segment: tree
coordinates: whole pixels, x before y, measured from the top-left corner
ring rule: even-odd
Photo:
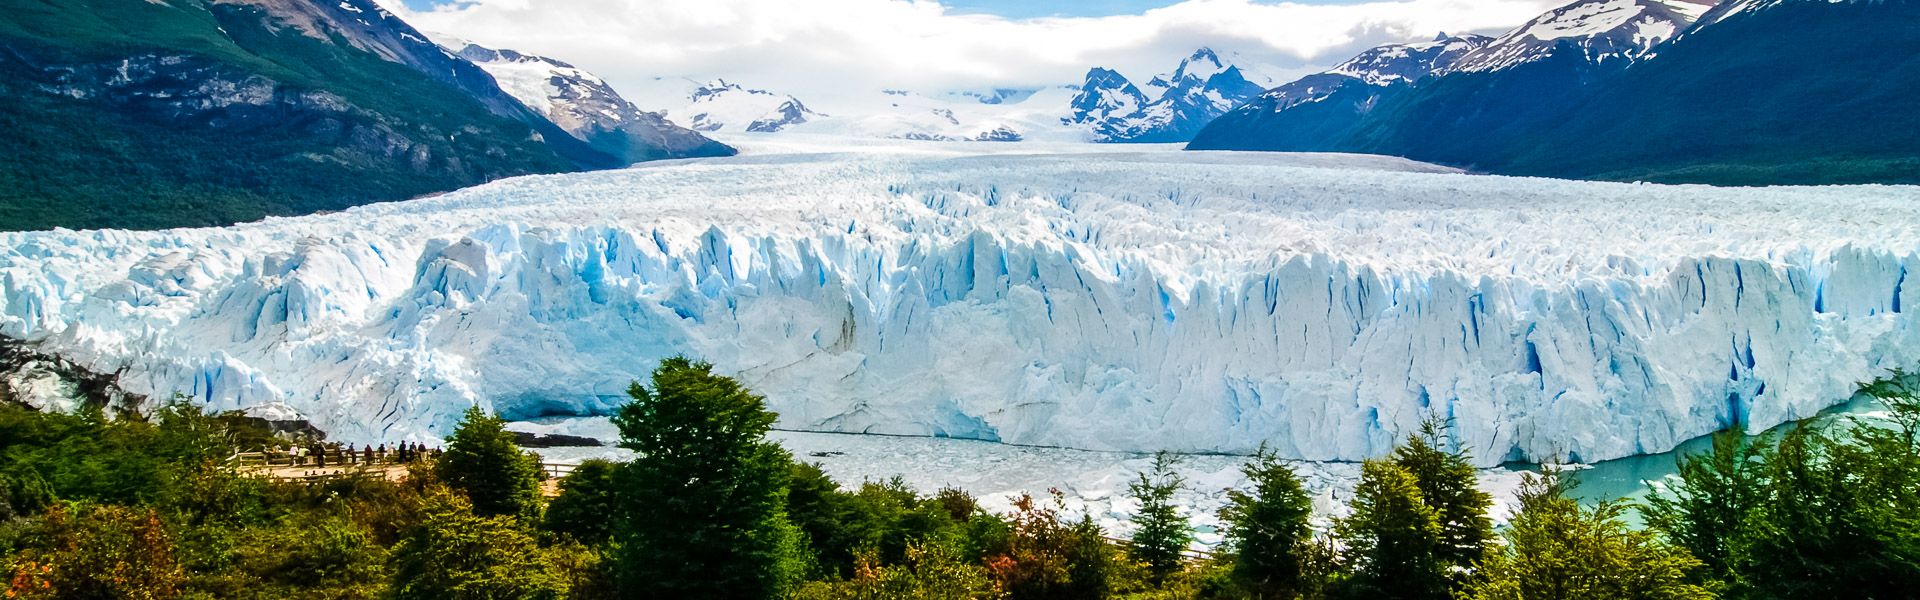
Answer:
[[[1565,487],[1559,471],[1550,467],[1540,475],[1526,474],[1518,494],[1519,508],[1504,535],[1506,544],[1489,556],[1463,595],[1474,600],[1703,600],[1716,597],[1712,590],[1689,581],[1688,574],[1701,564],[1681,548],[1662,543],[1649,532],[1631,529],[1623,520],[1626,504],[1606,501],[1587,510],[1565,495]]]
[[[1749,442],[1739,432],[1729,431],[1714,435],[1709,451],[1677,458],[1675,477],[1654,486],[1641,509],[1645,524],[1702,561],[1704,571],[1696,580],[1734,582],[1736,578],[1737,553],[1744,551],[1742,539],[1750,516],[1763,500],[1767,486],[1764,471],[1771,450],[1766,445]]]
[[[612,419],[621,432],[621,445],[638,456],[615,475],[622,503],[614,524],[616,577],[625,595],[642,597],[771,598],[782,595],[804,570],[797,532],[785,514],[792,458],[777,445],[763,439],[776,419],[761,399],[732,378],[712,374],[712,365],[679,357],[664,360],[653,373],[650,389],[635,383],[628,391],[635,398]]]
[[[1341,558],[1353,569],[1351,584],[1355,592],[1366,597],[1408,600],[1449,598],[1449,578],[1446,565],[1440,559],[1443,534],[1437,512],[1423,501],[1415,475],[1392,462],[1371,460],[1363,463],[1361,476],[1349,505],[1351,514],[1336,523],[1335,530],[1344,547]]]
[[[552,599],[562,597],[567,590],[522,520],[512,515],[480,516],[465,498],[445,490],[435,490],[425,499],[424,520],[394,551],[393,597],[399,600],[467,600]]]
[[[610,517],[618,508],[618,490],[614,475],[620,465],[606,460],[594,459],[581,462],[558,483],[559,494],[549,503],[545,516],[545,528],[550,532],[565,535],[583,544],[598,545],[608,540],[611,535]]]
[[[1185,479],[1174,470],[1179,461],[1176,456],[1164,451],[1156,454],[1149,470],[1139,474],[1137,480],[1129,484],[1129,495],[1141,506],[1131,520],[1136,529],[1128,545],[1133,559],[1145,565],[1151,578],[1157,582],[1180,570],[1184,554],[1195,537],[1187,518],[1174,501],[1174,495],[1184,487]]]
[[[519,447],[513,434],[505,430],[503,420],[476,407],[469,408],[451,436],[446,450],[436,463],[436,472],[442,482],[467,494],[476,515],[484,516],[510,515],[531,520],[537,519],[540,510],[539,467],[535,459]]]
[[[1226,527],[1225,535],[1226,549],[1232,556],[1232,575],[1235,582],[1257,599],[1291,598],[1304,587],[1301,550],[1310,542],[1312,501],[1292,468],[1263,445],[1240,469],[1250,485],[1250,490],[1229,490],[1227,504],[1220,510],[1219,519]]]
[[[1394,450],[1390,461],[1412,474],[1424,503],[1435,511],[1441,530],[1440,544],[1436,556],[1453,577],[1455,590],[1464,582],[1463,574],[1469,573],[1474,565],[1482,559],[1494,534],[1488,512],[1492,505],[1492,497],[1478,488],[1476,471],[1468,455],[1462,450],[1442,451],[1445,423],[1437,418],[1429,418],[1422,422],[1419,431]]]
[[[1878,401],[1888,409],[1874,421],[1846,420],[1831,428],[1812,423],[1799,423],[1783,433],[1745,441],[1733,433],[1720,435],[1708,451],[1681,459],[1677,476],[1651,494],[1643,511],[1650,527],[1705,563],[1695,581],[1723,581],[1728,597],[1755,598],[1905,597],[1920,586],[1920,518],[1920,438],[1920,391],[1913,376],[1897,371],[1887,378],[1861,387],[1861,393]]]

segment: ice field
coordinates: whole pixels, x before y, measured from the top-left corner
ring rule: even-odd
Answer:
[[[651,164],[627,170],[516,178],[425,199],[209,230],[0,233],[0,330],[159,398],[182,393],[219,408],[291,409],[343,441],[434,440],[475,402],[515,419],[608,413],[659,358],[681,353],[709,360],[767,396],[785,429],[947,437],[1096,450],[1242,453],[1264,443],[1295,459],[1356,460],[1380,454],[1427,414],[1453,418],[1453,436],[1484,463],[1561,458],[1584,462],[1660,451],[1728,425],[1756,431],[1845,401],[1856,383],[1920,360],[1920,282],[1920,187],[1730,189],[1476,176],[1398,159],[1360,156],[1217,153],[1091,146],[899,144],[827,152],[797,147],[753,147],[742,157]]]

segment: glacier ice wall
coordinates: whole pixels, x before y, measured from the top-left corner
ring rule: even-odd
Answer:
[[[283,403],[345,440],[433,439],[475,402],[514,417],[609,412],[660,357],[681,353],[708,359],[767,396],[790,429],[985,438],[1009,443],[1123,450],[1245,451],[1265,443],[1294,458],[1347,461],[1377,455],[1428,413],[1453,418],[1456,438],[1483,462],[1561,458],[1597,460],[1662,450],[1729,425],[1759,430],[1844,401],[1855,383],[1920,359],[1920,281],[1920,189],[1901,187],[1722,189],[1467,176],[1379,157],[1170,152],[967,156],[883,152],[753,157],[509,180],[429,199],[218,229],[153,232],[38,232],[0,236],[0,332],[119,378],[133,392],[188,395],[219,409]]]

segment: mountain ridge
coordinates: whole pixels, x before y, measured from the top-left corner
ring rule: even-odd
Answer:
[[[0,175],[0,229],[135,227],[144,228],[226,224],[276,215],[303,214],[445,191],[503,177],[617,166],[615,159],[573,139],[498,89],[490,75],[428,43],[422,35],[367,0],[316,3],[304,0],[168,1],[74,0],[59,3],[7,0],[0,14],[0,87],[10,100],[0,111],[0,148],[17,161]]]
[[[1905,132],[1920,130],[1909,100],[1920,93],[1920,7],[1909,0],[1878,2],[1819,2],[1796,0],[1742,0],[1705,10],[1671,2],[1633,1],[1640,11],[1608,19],[1612,29],[1589,32],[1605,43],[1562,38],[1536,55],[1520,55],[1493,44],[1462,60],[1466,67],[1368,97],[1348,88],[1325,93],[1330,105],[1248,106],[1222,117],[1198,135],[1188,149],[1331,151],[1387,154],[1502,174],[1740,185],[1920,182],[1920,142]],[[1699,16],[1653,43],[1615,44],[1646,28],[1646,17],[1688,18]],[[1594,0],[1561,7],[1499,38],[1510,42],[1582,6],[1621,6],[1628,0]],[[1790,52],[1754,40],[1794,40]]]

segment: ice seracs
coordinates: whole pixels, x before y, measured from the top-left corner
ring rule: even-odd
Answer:
[[[0,235],[0,331],[157,399],[183,392],[218,409],[282,403],[341,440],[423,439],[447,433],[465,407],[477,403],[512,417],[607,412],[663,357],[683,353],[708,359],[768,397],[786,428],[971,438],[1096,449],[1241,452],[1266,444],[1289,457],[1344,461],[1376,456],[1428,414],[1452,418],[1454,435],[1481,460],[1595,460],[1657,451],[1726,426],[1756,429],[1809,415],[1849,396],[1855,383],[1920,360],[1920,289],[1907,274],[1920,269],[1920,207],[1906,187],[1717,189],[1471,176],[1386,157],[1176,152],[1056,154],[1043,147],[973,156],[993,144],[929,144],[913,151],[751,156],[603,172],[506,180],[433,198],[223,229],[29,233]]]

